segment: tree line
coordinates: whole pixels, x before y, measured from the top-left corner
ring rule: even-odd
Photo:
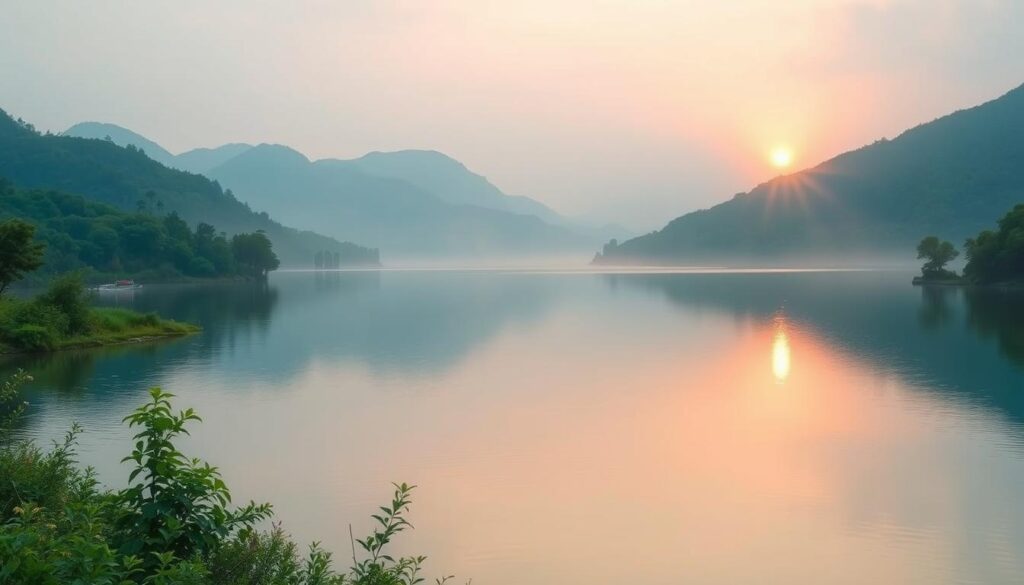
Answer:
[[[242,276],[263,277],[280,265],[269,238],[261,231],[237,234],[230,237],[206,222],[199,222],[193,230],[177,213],[158,214],[150,206],[140,206],[141,211],[131,213],[75,195],[49,190],[18,190],[9,182],[0,177],[0,220],[7,218],[3,225],[9,238],[21,230],[20,238],[24,241],[24,224],[32,225],[33,241],[46,247],[43,260],[47,272],[56,273],[85,269],[104,274],[128,276],[150,273],[163,277],[187,276],[202,277]]]
[[[322,251],[317,251],[314,256],[314,267],[317,269],[337,269],[341,267],[341,253],[324,250]]]
[[[966,239],[964,249],[967,260],[963,273],[963,279],[975,284],[1013,283],[1024,282],[1024,204],[1018,204],[1000,219],[995,230],[984,230],[975,237]],[[951,242],[941,240],[935,236],[928,236],[919,243],[917,250],[919,259],[927,260],[921,269],[924,280],[951,280],[960,278],[956,273],[945,268],[947,264],[959,256],[959,252]]]

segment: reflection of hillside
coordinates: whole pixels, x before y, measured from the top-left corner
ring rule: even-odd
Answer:
[[[968,323],[972,329],[985,338],[994,337],[998,342],[1000,348],[1005,356],[1019,366],[1024,366],[1024,290],[967,289],[964,294],[968,310]]]
[[[371,370],[413,374],[446,370],[465,358],[472,350],[497,334],[509,323],[526,321],[541,315],[555,289],[536,279],[457,273],[326,273],[285,275],[272,283],[283,299],[259,342],[241,347],[218,362],[219,372],[245,377],[255,367],[263,376],[277,379],[289,377],[315,359],[353,361]]]
[[[412,374],[441,372],[455,365],[509,324],[526,322],[542,314],[558,286],[546,279],[461,273],[326,272],[276,275],[265,287],[248,283],[154,287],[130,299],[116,299],[120,305],[201,324],[204,330],[196,336],[169,342],[20,357],[0,363],[0,374],[21,367],[36,377],[35,387],[79,391],[107,385],[140,388],[161,382],[169,371],[189,372],[243,391],[249,382],[283,382],[303,371],[312,361],[352,361],[372,371]]]
[[[67,393],[83,390],[89,380],[97,376],[116,376],[132,375],[132,369],[142,367],[159,371],[160,365],[164,358],[173,354],[184,339],[173,339],[135,345],[126,345],[59,352],[52,354],[33,354],[10,356],[0,364],[0,370],[5,372],[20,369],[30,373],[33,379],[31,386],[51,388]]]
[[[1024,349],[1024,295],[1008,293],[996,299],[987,294],[974,297],[952,289],[944,291],[911,287],[906,274],[866,273],[793,273],[789,274],[651,275],[607,275],[609,285],[642,288],[664,296],[680,308],[692,311],[710,310],[729,314],[739,319],[768,320],[780,306],[794,323],[812,328],[882,368],[897,371],[908,378],[927,381],[923,385],[957,398],[993,408],[1024,424],[1024,373],[1007,358],[1018,359]],[[984,340],[991,335],[999,341],[1002,355]]]

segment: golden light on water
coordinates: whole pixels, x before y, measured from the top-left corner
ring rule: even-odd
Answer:
[[[773,374],[777,382],[781,383],[785,382],[789,375],[791,367],[791,350],[788,337],[785,328],[785,321],[780,317],[776,319],[774,336],[772,344],[772,368]]]

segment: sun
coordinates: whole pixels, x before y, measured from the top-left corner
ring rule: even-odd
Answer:
[[[771,151],[770,158],[772,165],[778,168],[784,168],[790,166],[793,160],[793,153],[788,147],[776,147]]]

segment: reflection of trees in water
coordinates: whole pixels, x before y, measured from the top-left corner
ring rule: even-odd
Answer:
[[[326,272],[280,275],[270,280],[269,286],[250,283],[227,283],[155,287],[120,305],[202,325],[203,332],[180,340],[23,357],[0,365],[0,372],[22,366],[37,378],[36,387],[98,391],[100,387],[131,384],[142,387],[178,366],[202,374],[206,380],[228,380],[242,390],[248,380],[285,381],[308,366],[311,360],[355,361],[373,370],[418,373],[442,371],[455,365],[510,324],[523,324],[542,316],[558,291],[566,288],[549,279],[493,274],[432,273]]]
[[[0,362],[0,375],[7,375],[19,369],[29,372],[34,379],[29,388],[49,388],[65,392],[82,391],[99,372],[110,376],[133,377],[143,368],[150,374],[161,371],[168,359],[185,355],[199,359],[209,356],[212,347],[229,343],[239,332],[238,323],[246,331],[265,331],[277,302],[278,292],[264,283],[241,283],[163,287],[155,286],[151,291],[130,297],[119,295],[100,299],[101,304],[123,307],[145,312],[153,311],[163,316],[202,325],[204,329],[200,334],[210,341],[205,343],[182,343],[193,338],[161,340],[147,343],[64,351],[45,354],[28,354],[9,356]]]
[[[144,310],[150,310],[180,320],[197,323],[213,331],[219,331],[225,329],[217,326],[226,323],[242,322],[258,327],[266,327],[278,301],[278,291],[266,282],[250,282],[203,286],[188,286],[169,294],[159,294],[145,300]]]
[[[955,301],[959,291],[959,287],[939,286],[921,286],[921,306],[918,314],[921,325],[926,328],[932,329],[948,325],[953,315],[951,303]]]
[[[20,369],[30,373],[33,378],[33,383],[65,392],[71,391],[81,388],[82,383],[93,374],[96,351],[92,350],[59,352],[51,355],[37,355],[15,356],[6,360],[0,368],[5,374]]]
[[[986,289],[971,288],[965,291],[965,297],[968,310],[967,321],[970,328],[984,338],[995,338],[1003,355],[1019,366],[1024,366],[1024,291],[1016,290]]]
[[[361,290],[370,289],[378,289],[380,284],[380,271],[315,271],[314,276],[314,290],[318,293],[328,292],[339,293],[354,293]]]
[[[88,381],[96,375],[98,366],[108,373],[119,374],[126,374],[126,369],[115,365],[128,363],[135,364],[144,363],[152,367],[157,368],[165,354],[173,353],[175,347],[184,339],[169,339],[137,344],[130,344],[107,347],[63,351],[47,354],[29,354],[9,356],[0,361],[0,376],[7,376],[20,369],[30,374],[34,380],[26,386],[30,389],[36,387],[53,389],[67,393],[78,392],[86,389]]]

